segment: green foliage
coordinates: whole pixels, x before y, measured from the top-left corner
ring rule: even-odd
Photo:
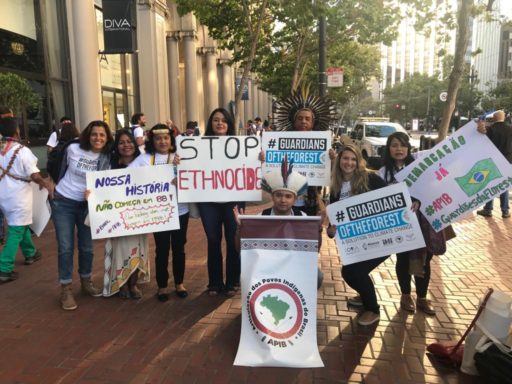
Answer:
[[[25,107],[38,108],[41,103],[41,97],[32,89],[27,80],[13,73],[8,72],[6,73],[0,73],[0,104],[12,109],[15,113],[19,113]]]
[[[507,81],[499,83],[496,88],[489,92],[482,100],[482,108],[485,110],[497,109],[502,109],[506,111],[512,111],[512,82]]]
[[[180,15],[184,15],[188,13],[193,13],[200,23],[208,27],[208,32],[210,36],[217,41],[219,48],[231,50],[233,54],[233,62],[244,64],[248,60],[256,26],[259,16],[259,1],[255,0],[203,0],[199,1],[183,0],[176,0],[177,8]],[[271,32],[273,28],[272,18],[270,13],[271,5],[269,1],[267,16],[262,25],[263,29],[258,38],[257,52],[271,44]]]

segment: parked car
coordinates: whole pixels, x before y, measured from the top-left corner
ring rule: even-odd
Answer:
[[[385,119],[377,119],[367,120],[365,119],[356,121],[353,131],[348,135],[342,135],[340,141],[342,145],[352,143],[359,147],[362,153],[370,168],[377,169],[382,166],[382,158],[388,136],[395,132],[400,131],[410,136],[408,132],[399,124],[390,122]],[[419,143],[417,139],[410,139],[413,152],[417,151],[419,147]]]

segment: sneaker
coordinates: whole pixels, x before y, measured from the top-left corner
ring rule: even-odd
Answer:
[[[492,212],[484,209],[480,210],[478,210],[477,213],[478,215],[486,217],[492,217]]]
[[[30,265],[37,261],[38,261],[42,258],[42,254],[38,249],[34,255],[35,256],[30,257],[26,257],[25,260],[24,264],[26,265]]]
[[[82,292],[91,296],[96,297],[102,296],[102,292],[94,286],[90,277],[88,278],[81,278],[81,286]]]
[[[380,315],[371,311],[364,311],[359,317],[357,321],[359,325],[366,326],[373,324],[379,321],[380,319]]]
[[[502,218],[509,218],[511,217],[510,212],[507,211],[507,212],[502,213]]]
[[[17,279],[18,277],[18,273],[14,271],[10,271],[12,272],[0,272],[0,283],[5,283],[13,281]]]
[[[400,306],[403,310],[414,313],[415,311],[415,307],[414,302],[410,294],[402,294],[400,302]]]
[[[69,311],[74,310],[78,307],[75,300],[73,296],[72,288],[71,284],[61,285],[61,300],[60,298],[62,310],[63,309]]]
[[[347,304],[351,306],[358,307],[362,307],[363,305],[363,303],[361,298],[358,294],[357,296],[353,297],[347,299]]]

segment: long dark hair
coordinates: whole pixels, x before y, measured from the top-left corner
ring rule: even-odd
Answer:
[[[404,161],[404,165],[408,165],[414,161],[414,159],[411,153],[411,145],[409,140],[409,136],[403,132],[395,132],[388,137],[385,148],[383,157],[383,161],[385,169],[384,175],[384,179],[387,183],[389,181],[394,181],[394,176],[399,170],[396,165],[395,161],[391,156],[390,151],[391,143],[393,139],[397,139],[402,145],[407,147],[407,155]]]
[[[134,159],[140,155],[140,151],[132,133],[132,130],[128,128],[124,128],[117,131],[116,132],[114,143],[113,147],[111,160],[112,168],[119,168],[119,164],[120,156],[118,148],[121,139],[123,135],[127,136],[134,146],[135,150],[134,155]]]
[[[63,142],[67,142],[68,141],[76,138],[80,136],[80,133],[78,129],[75,125],[74,123],[70,122],[66,123],[63,123],[61,128],[59,140]]]
[[[154,136],[153,131],[156,130],[168,130],[170,137],[171,142],[171,146],[170,153],[176,152],[176,142],[173,130],[169,126],[165,124],[159,123],[152,127],[148,133],[148,137],[145,143],[145,152],[152,155],[156,152],[153,140]]]
[[[214,110],[213,110],[208,120],[206,130],[204,134],[204,136],[216,136],[216,135],[213,130],[213,122],[212,124],[213,117],[217,112],[221,112],[226,120],[226,122],[228,127],[227,136],[233,136],[236,134],[235,127],[233,119],[231,115],[226,109],[222,108],[218,108]]]
[[[112,133],[109,126],[106,122],[99,120],[95,121],[91,121],[87,126],[81,133],[79,138],[80,144],[81,149],[89,151],[91,148],[90,139],[92,131],[94,127],[102,127],[105,129],[107,137],[107,142],[101,152],[102,153],[110,153],[114,140]]]

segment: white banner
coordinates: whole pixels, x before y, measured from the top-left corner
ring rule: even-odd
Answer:
[[[226,136],[222,137],[214,136],[193,137],[177,136],[177,152],[181,159],[178,169],[179,202],[217,202],[240,201],[260,201],[262,197],[261,188],[261,163],[259,159],[260,145],[259,136]]]
[[[392,254],[425,247],[425,243],[416,214],[410,210],[412,203],[407,189],[404,183],[400,183],[351,197],[327,206],[327,212],[330,223],[337,226],[336,240],[342,264],[347,265]]]
[[[512,166],[499,151],[486,135],[477,132],[476,122],[471,121],[452,135],[431,149],[428,153],[409,165],[396,175],[396,179],[406,183],[412,196],[421,201],[421,211],[436,231],[441,230],[512,187]]]
[[[36,183],[31,183],[33,196],[32,203],[32,223],[30,226],[31,230],[39,237],[45,228],[51,216],[51,209],[48,200],[48,191],[46,188],[40,189]]]
[[[263,176],[276,169],[281,169],[281,163],[286,154],[289,162],[293,162],[293,170],[303,174],[307,178],[309,186],[324,186],[330,184],[331,161],[329,157],[329,150],[331,147],[331,135],[330,131],[314,131],[310,132],[291,131],[287,132],[265,132],[262,139],[262,147],[265,153],[265,161],[263,165]]]
[[[87,172],[87,189],[91,191],[88,202],[92,238],[96,239],[157,232],[179,229],[179,217],[177,205],[176,188],[171,182],[174,176],[173,166],[168,164],[94,172]]]
[[[318,238],[320,221],[320,217],[242,216],[241,241],[241,276],[242,324],[239,348],[233,365],[287,367],[324,367],[318,351],[316,333],[316,309]]]

